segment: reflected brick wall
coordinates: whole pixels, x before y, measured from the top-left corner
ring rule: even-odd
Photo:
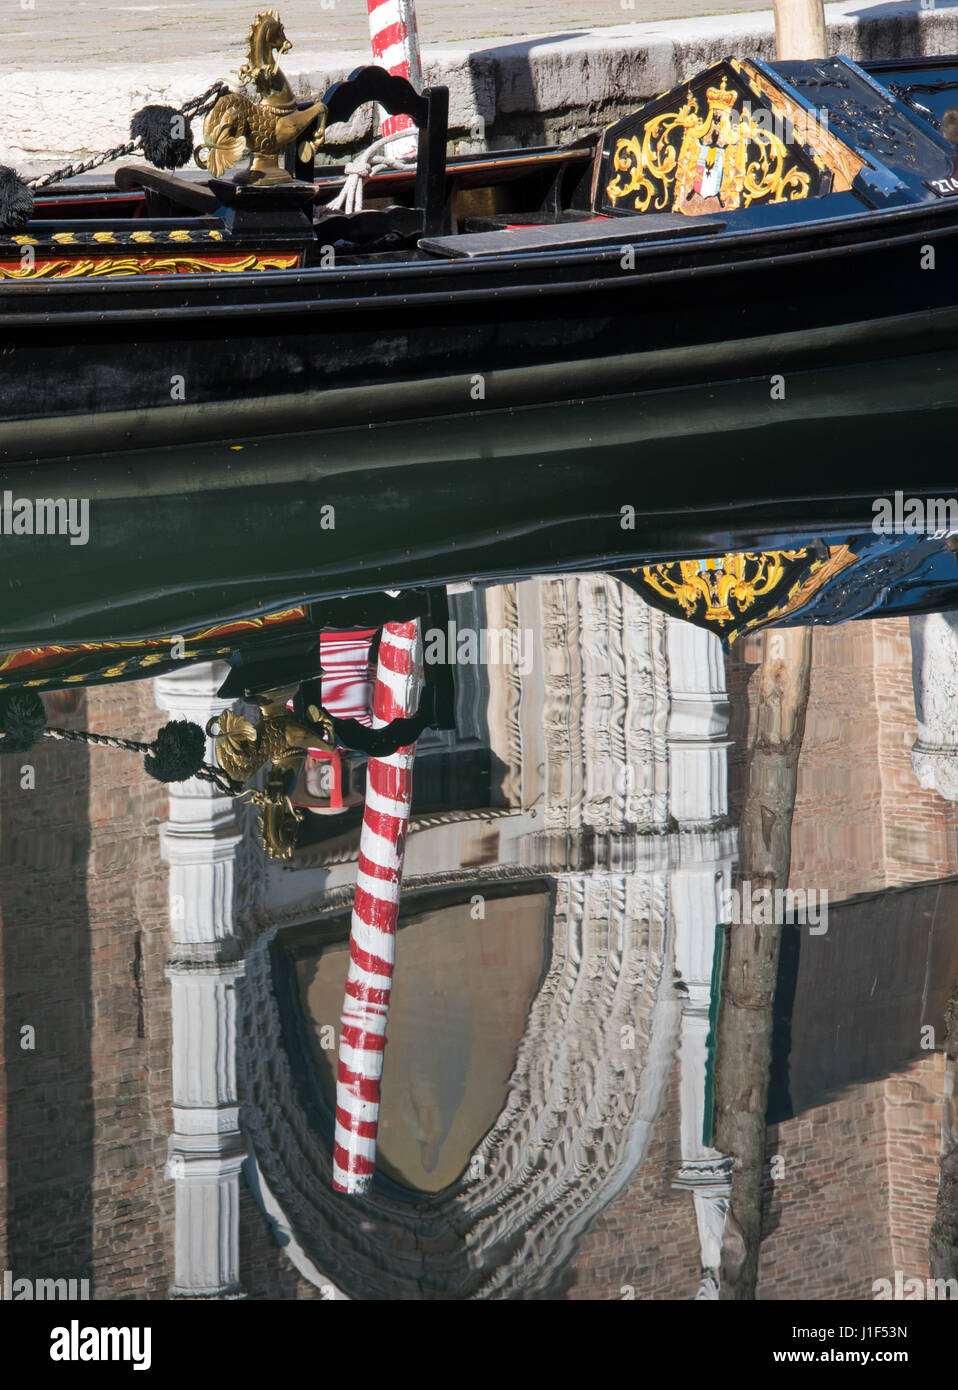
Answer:
[[[0,1267],[19,1277],[90,1278],[93,1299],[165,1299],[173,1279],[173,1184],[163,1175],[171,1117],[171,996],[164,971],[168,950],[168,871],[160,856],[158,828],[167,815],[166,791],[144,773],[140,755],[44,740],[30,755],[0,759],[0,1007],[4,1008],[0,1060]],[[47,697],[49,723],[149,741],[166,717],[154,704],[151,680]],[[241,1184],[241,1241],[243,1284],[251,1298],[320,1299],[321,1295],[287,1261],[247,1188]],[[19,1031],[25,1023],[36,1028],[36,1051],[22,1051]],[[35,767],[35,790],[20,788],[22,766]]]
[[[242,1284],[248,1298],[258,1300],[321,1301],[323,1296],[319,1288],[303,1278],[276,1242],[267,1219],[245,1181],[241,1179],[240,1190],[240,1267]]]
[[[873,1300],[873,1281],[903,1272],[904,1279],[929,1277],[927,1247],[936,1198],[944,1058],[933,1053],[897,1075],[854,1087],[837,1101],[815,1108],[769,1130],[766,1151],[769,1172],[775,1155],[784,1161],[784,1174],[778,1181],[766,1180],[763,1238],[760,1254],[758,1296],[762,1300],[813,1299]]]
[[[164,1298],[170,1278],[172,1195],[163,1173],[170,1119],[170,997],[165,979],[167,910],[165,866],[160,861],[157,827],[167,808],[164,790],[145,775],[138,755],[43,741],[31,754],[3,759],[0,765],[0,900],[3,974],[4,1186],[0,1198],[0,1264],[18,1276],[91,1278],[93,1298]],[[153,705],[150,681],[48,698],[50,723],[149,739],[163,719]],[[19,1029],[26,1022],[36,1028],[36,1051],[22,1050]],[[36,789],[22,790],[20,769],[30,763],[36,770]]]
[[[911,671],[911,647],[907,617],[815,628],[810,692],[792,832],[791,887],[827,887],[831,901],[889,886],[934,879],[958,873],[958,805],[920,787],[911,769],[911,749],[917,734]],[[762,641],[758,636],[735,644],[727,657],[727,679],[732,712],[730,726],[730,815],[737,824],[741,814],[748,743],[754,732],[755,699]]]
[[[676,1059],[645,1160],[627,1188],[602,1212],[579,1244],[573,1264],[575,1281],[565,1295],[570,1300],[623,1299],[623,1287],[631,1286],[636,1300],[695,1299],[700,1273],[699,1242],[691,1192],[673,1189],[671,1184],[681,1165],[680,1106],[680,1069]]]
[[[89,761],[86,749],[43,742],[27,755],[0,758],[0,987],[3,996],[2,1077],[0,1228],[0,1265],[24,1276],[89,1277],[92,1263],[92,1192],[94,1125],[91,1031],[93,1017],[87,877],[89,854]],[[72,717],[66,710],[57,716],[66,724],[86,717],[82,701]],[[35,1050],[23,1049],[23,1028],[35,1030]],[[32,768],[36,789],[21,790],[21,779],[28,777]]]
[[[814,630],[813,667],[792,834],[791,886],[827,886],[831,902],[877,888],[936,879],[958,872],[958,807],[933,791],[922,789],[911,769],[911,749],[917,735],[912,682],[909,626],[907,618],[892,618]]]
[[[928,1277],[927,1244],[934,1211],[940,1141],[943,1056],[931,1053],[893,1075],[851,1087],[843,1096],[768,1129],[767,1159],[779,1154],[786,1166],[782,1180],[767,1179],[765,1223],[759,1273],[759,1298],[873,1299],[872,1283],[876,1278]],[[918,786],[909,758],[917,734],[912,683],[909,623],[904,617],[815,629],[810,693],[793,824],[790,888],[827,889],[830,905],[864,892],[937,879],[958,873],[958,806]],[[735,737],[753,732],[760,642],[751,639],[732,652],[728,665]],[[746,748],[740,742],[731,757],[733,814],[741,815]]]

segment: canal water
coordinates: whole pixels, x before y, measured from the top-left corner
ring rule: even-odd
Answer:
[[[947,1179],[955,1146],[955,993],[958,986],[958,565],[951,535],[876,536],[870,500],[855,493],[845,436],[864,429],[896,446],[874,455],[879,496],[894,497],[901,434],[934,439],[955,403],[913,364],[858,380],[858,394],[809,388],[820,414],[805,419],[798,389],[784,426],[736,386],[686,418],[680,393],[510,416],[435,427],[363,432],[222,451],[100,461],[89,469],[91,541],[50,560],[57,537],[18,550],[0,620],[5,650],[178,632],[183,624],[432,584],[449,611],[423,618],[427,676],[445,683],[453,717],[417,742],[374,1177],[368,1192],[347,1198],[332,1189],[336,1074],[362,811],[306,818],[290,861],[264,860],[253,807],[148,781],[134,755],[58,744],[0,769],[0,864],[5,988],[29,1026],[58,1028],[58,1050],[41,1063],[43,1106],[14,1106],[7,1134],[11,1260],[34,1269],[48,1247],[37,1211],[52,1212],[76,1276],[107,1267],[104,1251],[129,1200],[128,1288],[157,1298],[176,1288],[302,1299],[710,1300],[745,1277],[743,1297],[764,1301],[958,1297],[954,1203]],[[51,722],[149,741],[165,718],[214,718],[227,668],[222,662],[47,695]],[[695,478],[704,506],[689,513],[667,449],[684,459],[703,422],[712,430]],[[771,451],[796,480],[787,501],[755,502]],[[8,1094],[25,1098],[38,1083],[23,1045],[8,1050]],[[713,608],[746,604],[735,633],[701,622],[704,593]],[[64,461],[48,475],[52,495],[73,496],[76,466]],[[188,1165],[210,1154],[219,1167],[198,1198]],[[755,1260],[752,1275],[731,1268],[743,1227]],[[9,1158],[30,1147],[54,1157],[29,1171]],[[662,466],[645,470],[643,448],[654,439]],[[315,525],[322,506],[337,512],[329,533]],[[449,489],[463,514],[450,537]]]

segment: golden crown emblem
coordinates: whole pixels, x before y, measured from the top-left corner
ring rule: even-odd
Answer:
[[[724,75],[720,87],[709,87],[706,93],[708,104],[710,108],[716,107],[725,110],[731,110],[737,99],[738,94],[733,90],[728,90],[726,86],[727,79]]]

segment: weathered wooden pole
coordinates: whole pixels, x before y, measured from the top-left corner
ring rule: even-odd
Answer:
[[[338,1063],[333,1170],[333,1190],[354,1194],[364,1192],[372,1181],[375,1164],[381,1082],[395,951],[395,937],[412,789],[412,772],[415,748],[412,744],[387,757],[369,759],[356,888],[350,931],[350,955],[341,1024]],[[422,688],[423,654],[419,621],[385,624],[380,642],[374,700],[374,728],[417,713]]]
[[[723,1243],[719,1298],[732,1301],[755,1299],[761,1226],[767,1107],[781,924],[744,922],[730,924],[717,1037],[715,1096],[715,1147],[733,1158],[731,1198]],[[765,890],[785,890],[789,880],[791,827],[810,682],[811,628],[781,629],[767,634],[759,684],[756,734],[749,755],[736,877],[740,904]],[[745,881],[751,884],[750,895],[741,891]]]
[[[827,42],[823,0],[774,0],[777,53],[778,60],[824,58],[827,54]]]

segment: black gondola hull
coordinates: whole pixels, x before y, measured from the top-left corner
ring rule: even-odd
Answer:
[[[703,386],[947,347],[958,342],[958,213],[955,202],[946,201],[817,222],[669,242],[547,255],[229,276],[179,276],[156,280],[49,281],[0,292],[0,457],[7,463],[191,442],[237,441],[287,432],[473,413],[477,409],[598,397],[624,390]],[[929,245],[936,268],[924,269]]]

